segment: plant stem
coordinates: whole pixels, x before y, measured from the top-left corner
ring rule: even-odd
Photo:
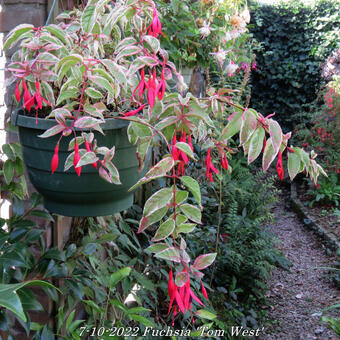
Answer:
[[[219,240],[220,231],[222,222],[222,207],[223,201],[222,203],[223,193],[223,180],[221,177],[219,180],[219,197],[218,216],[218,221],[216,237],[215,250],[216,254],[218,252]],[[210,282],[210,287],[212,284],[215,268],[216,262],[216,259],[213,264],[211,277]],[[222,165],[220,168],[220,172],[222,172]]]

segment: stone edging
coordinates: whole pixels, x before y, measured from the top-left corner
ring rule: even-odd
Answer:
[[[307,209],[297,197],[296,183],[291,183],[290,199],[292,208],[296,213],[305,226],[314,231],[314,232],[321,240],[326,247],[336,252],[338,252],[340,248],[340,243],[335,236],[327,232],[322,226],[318,225],[312,217],[308,213]]]

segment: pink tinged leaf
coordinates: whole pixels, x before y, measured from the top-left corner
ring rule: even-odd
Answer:
[[[193,266],[194,266],[195,269],[200,270],[204,269],[211,265],[214,261],[216,257],[216,253],[208,253],[210,254],[206,254],[198,256],[195,261]]]
[[[271,164],[275,158],[279,150],[275,151],[275,150],[272,143],[272,139],[271,137],[266,141],[265,150],[264,148],[262,163],[263,171],[267,171]]]
[[[47,130],[41,135],[38,136],[42,138],[47,138],[55,135],[62,132],[65,128],[65,127],[59,124],[58,124]]]
[[[183,288],[186,283],[187,283],[189,279],[189,275],[188,272],[183,271],[178,273],[177,274],[175,280],[176,285],[179,287]]]
[[[99,170],[99,174],[102,178],[110,183],[112,183],[112,179],[108,171],[107,172],[105,168],[101,166]]]
[[[278,152],[281,146],[282,141],[283,137],[282,131],[280,126],[275,120],[271,119],[268,120],[269,124],[269,132],[272,140],[272,144],[275,151]]]
[[[94,118],[89,116],[83,116],[75,121],[74,126],[77,128],[93,128],[97,126],[99,126],[99,124],[103,123],[103,121],[99,119]]]

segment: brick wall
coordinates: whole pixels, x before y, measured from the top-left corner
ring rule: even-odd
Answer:
[[[0,3],[1,8],[0,11],[0,159],[4,160],[5,156],[1,153],[2,145],[9,142],[18,140],[16,136],[5,132],[6,122],[13,107],[13,102],[12,98],[13,90],[13,86],[6,88],[5,85],[6,75],[5,70],[6,64],[16,48],[5,52],[3,50],[3,43],[9,31],[19,24],[27,23],[39,26],[44,24],[47,16],[47,6],[48,0],[2,0]],[[0,200],[0,216],[5,218],[9,216],[10,207],[8,202],[4,200]]]
[[[13,90],[13,86],[6,88],[5,84],[6,76],[5,68],[11,56],[15,50],[15,48],[5,53],[3,50],[3,43],[9,31],[19,24],[27,23],[39,26],[44,24],[47,16],[47,0],[0,0],[0,82],[0,158],[4,161],[4,156],[2,153],[2,145],[9,142],[17,140],[17,136],[12,133],[10,134],[5,132],[6,122],[13,108],[13,102],[12,98]],[[0,216],[5,218],[10,216],[10,203],[0,198]],[[37,290],[36,294],[48,312],[52,307],[51,303],[41,291]],[[22,340],[27,339],[26,335],[22,331],[22,329],[17,323],[15,328],[16,338]],[[49,320],[49,315],[46,313],[35,316],[35,320],[43,323]],[[5,340],[7,335],[1,334]],[[46,234],[51,234],[51,230],[50,232]]]

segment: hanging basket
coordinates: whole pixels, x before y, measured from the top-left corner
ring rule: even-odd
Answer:
[[[127,190],[142,177],[145,171],[138,173],[138,160],[136,154],[136,147],[129,142],[127,134],[127,122],[111,118],[101,125],[105,135],[95,132],[94,133],[99,145],[109,147],[116,146],[116,152],[113,160],[120,173],[121,185],[110,184],[100,177],[97,170],[90,165],[82,167],[81,177],[77,175],[73,167],[65,172],[63,168],[65,161],[69,154],[68,145],[73,136],[63,137],[59,147],[59,166],[53,175],[51,171],[51,160],[58,137],[43,138],[37,137],[57,123],[53,120],[39,119],[23,115],[23,109],[18,109],[12,113],[12,123],[19,128],[19,136],[22,147],[24,161],[30,181],[39,193],[43,196],[46,209],[52,213],[67,216],[80,216],[85,217],[111,215],[126,209],[133,204],[133,193]]]

